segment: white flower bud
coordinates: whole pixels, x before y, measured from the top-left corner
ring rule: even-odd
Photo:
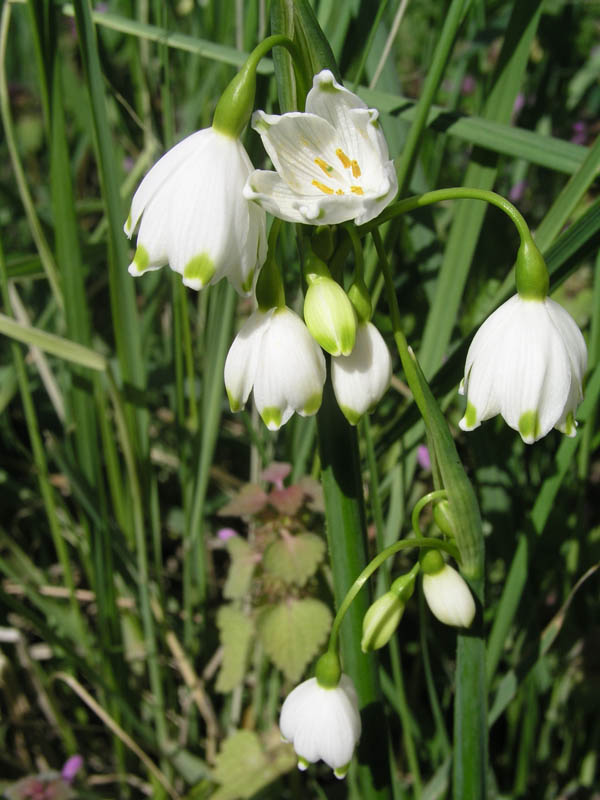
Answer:
[[[458,572],[451,566],[445,564],[440,570],[432,574],[423,573],[423,590],[428,606],[436,618],[444,624],[467,628],[471,625],[475,615],[475,604],[470,590],[466,582]]]

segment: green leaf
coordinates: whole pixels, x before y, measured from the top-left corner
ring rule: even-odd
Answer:
[[[291,745],[281,742],[278,732],[274,728],[263,743],[256,733],[244,730],[235,732],[223,742],[223,747],[217,758],[212,778],[222,784],[220,788],[211,796],[212,800],[237,800],[237,798],[250,798],[278,777],[293,768],[297,761]]]
[[[315,534],[307,532],[294,536],[283,531],[280,539],[272,543],[267,549],[264,556],[263,566],[266,571],[288,583],[303,586],[316,571],[323,558],[325,550],[325,545],[323,540]]]
[[[231,563],[224,589],[224,596],[229,599],[240,599],[246,596],[249,590],[256,563],[256,557],[251,547],[246,540],[238,536],[227,540],[227,549],[231,558]]]
[[[217,623],[220,633],[221,642],[224,649],[224,654],[216,685],[217,691],[225,693],[230,691],[242,681],[245,673],[250,645],[253,637],[254,629],[252,619],[231,605],[227,605],[220,608],[217,617]]]
[[[258,632],[266,652],[278,668],[282,670],[286,677],[294,683],[299,679],[310,660],[314,657],[325,640],[331,624],[331,612],[322,602],[311,598],[304,599],[290,599],[266,609],[258,619]]]

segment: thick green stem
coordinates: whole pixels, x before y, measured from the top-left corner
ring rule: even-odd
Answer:
[[[356,431],[350,427],[336,404],[329,379],[324,390],[323,403],[317,417],[318,432],[327,525],[327,534],[331,559],[335,600],[338,607],[342,604],[347,591],[364,567],[367,559],[362,486]],[[359,699],[363,728],[358,754],[358,776],[362,800],[384,800],[390,797],[389,785],[390,779],[387,749],[378,745],[386,736],[386,723],[381,698],[375,658],[361,654],[362,620],[369,604],[368,594],[364,593],[351,605],[341,630],[341,645],[343,669],[353,680]]]

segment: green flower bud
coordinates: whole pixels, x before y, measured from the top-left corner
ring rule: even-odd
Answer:
[[[454,521],[451,515],[448,500],[443,500],[434,505],[433,512],[434,521],[443,533],[453,538],[455,537],[454,526]]]
[[[405,604],[398,593],[388,591],[374,602],[367,611],[363,619],[361,646],[363,653],[378,649],[386,645],[394,633],[402,617],[405,608]]]
[[[304,319],[311,334],[324,350],[334,356],[349,355],[354,347],[356,336],[356,316],[352,305],[343,288],[331,278],[318,276],[313,279],[306,293],[304,305]]]

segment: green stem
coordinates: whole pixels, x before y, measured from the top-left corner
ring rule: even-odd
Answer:
[[[268,253],[267,258],[261,270],[256,286],[256,298],[258,306],[261,311],[267,311],[272,308],[279,308],[285,306],[285,290],[281,274],[276,259],[276,249],[278,236],[283,222],[279,219],[274,219],[268,236]]]
[[[419,516],[424,507],[431,502],[439,498],[447,498],[448,494],[445,489],[439,489],[431,492],[422,497],[416,504],[414,507],[411,518],[412,527],[416,536],[423,536],[419,525]]]
[[[328,646],[328,650],[336,651],[339,629],[345,614],[359,592],[371,575],[389,558],[401,550],[415,548],[440,549],[449,553],[453,558],[458,559],[458,551],[454,545],[436,538],[427,537],[400,540],[382,551],[364,568],[348,591],[335,617],[332,627]]]
[[[406,198],[390,205],[374,220],[360,227],[358,231],[366,233],[373,230],[385,222],[395,218],[400,215],[439,202],[458,199],[469,199],[480,200],[493,205],[504,212],[511,220],[517,229],[522,243],[531,243],[532,235],[525,219],[515,206],[502,196],[495,192],[467,187],[452,187],[432,191]]]

